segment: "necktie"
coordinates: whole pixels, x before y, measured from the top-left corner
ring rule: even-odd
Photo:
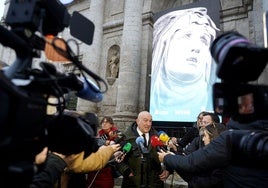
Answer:
[[[146,135],[144,134],[142,134],[142,135],[144,139],[144,146],[147,147],[148,146],[147,143]]]

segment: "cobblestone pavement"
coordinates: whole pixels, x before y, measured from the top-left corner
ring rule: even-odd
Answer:
[[[180,176],[176,173],[173,174],[175,175],[170,175],[168,179],[166,180],[165,184],[165,188],[187,188],[188,186],[186,182],[180,178]],[[115,184],[114,188],[120,188],[121,186],[122,176],[119,176],[121,177],[115,179]]]

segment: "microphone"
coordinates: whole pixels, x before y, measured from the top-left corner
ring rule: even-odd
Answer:
[[[76,96],[80,98],[94,102],[98,102],[102,101],[103,97],[103,93],[102,93],[97,85],[90,80],[83,77],[79,77],[78,80],[80,80],[82,82],[83,86],[78,92],[77,90]]]
[[[117,158],[121,163],[121,160],[122,156],[126,154],[130,151],[132,147],[131,143],[127,142],[129,143],[127,143],[123,146],[122,151],[118,156],[113,155],[111,160],[109,160],[110,163],[115,161]]]
[[[136,143],[140,148],[140,149],[143,154],[148,153],[149,153],[148,149],[144,146],[145,141],[143,137],[141,136],[140,136],[136,138]]]
[[[100,102],[103,98],[103,92],[97,87],[95,83],[88,79],[83,77],[78,77],[73,73],[64,73],[58,72],[55,66],[49,63],[42,62],[40,65],[44,72],[52,77],[53,75],[53,79],[51,79],[51,83],[55,82],[55,78],[56,80],[58,85],[62,88],[64,92],[68,92],[68,90],[70,90],[77,91],[76,96],[80,98],[94,102]],[[41,79],[37,79],[40,77],[42,78],[43,74],[43,73],[39,75],[34,75],[38,78],[35,80],[39,81]],[[46,80],[43,88],[48,87],[46,86],[52,87],[46,83],[49,82]]]
[[[158,134],[160,140],[161,140],[166,146],[171,138],[167,135],[168,134],[163,131],[159,131]],[[178,146],[178,144],[173,142],[174,145]]]
[[[167,151],[164,147],[164,145],[162,141],[160,141],[159,137],[156,135],[152,135],[151,138],[151,145],[159,151],[163,150],[164,152],[168,152]],[[163,162],[161,162],[161,166],[162,170],[165,170],[166,168]]]
[[[151,138],[151,144],[155,149],[156,147],[158,151],[161,151],[162,150],[166,152],[167,151],[164,147],[164,145],[162,141],[161,141],[157,135],[152,135]]]
[[[121,160],[122,156],[126,154],[130,151],[132,147],[131,143],[127,142],[129,143],[126,143],[122,149],[123,153],[121,153],[118,157],[119,160]]]
[[[167,143],[170,139],[170,137],[163,131],[159,131],[158,134],[159,139],[164,143],[167,144]]]
[[[130,144],[129,142],[125,144],[123,148],[124,149],[122,149],[124,154],[128,153],[131,149],[132,147],[131,142]]]

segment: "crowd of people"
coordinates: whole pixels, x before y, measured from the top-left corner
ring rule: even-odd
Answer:
[[[68,155],[53,151],[46,147],[36,156],[34,164],[38,169],[32,178],[30,185],[24,187],[37,188],[55,187],[66,188],[113,188],[115,179],[120,176],[122,177],[122,188],[134,188],[145,187],[164,188],[168,177],[176,172],[187,183],[189,188],[252,187],[265,187],[268,181],[268,177],[267,168],[257,167],[248,167],[247,164],[237,165],[232,160],[234,154],[232,135],[236,129],[264,130],[266,126],[260,126],[267,121],[259,121],[246,124],[242,124],[232,119],[227,122],[222,122],[218,115],[214,113],[203,111],[198,114],[196,122],[193,125],[181,138],[169,137],[169,141],[157,148],[152,142],[153,136],[158,135],[159,131],[153,125],[152,115],[147,111],[141,111],[138,115],[136,121],[131,124],[123,131],[118,130],[111,116],[104,116],[100,121],[98,130],[95,136],[99,146],[97,150],[89,154],[84,151],[74,154]],[[131,145],[130,149],[126,152],[121,148],[127,143]],[[142,142],[138,142],[138,138],[142,138]]]
[[[121,187],[157,187],[161,188],[165,187],[166,179],[173,173],[178,173],[183,180],[188,183],[188,188],[237,187],[265,187],[268,180],[267,168],[250,168],[246,166],[236,166],[232,160],[232,142],[231,138],[235,128],[239,128],[242,125],[231,119],[226,123],[221,122],[219,117],[215,113],[202,111],[198,114],[196,122],[190,130],[181,138],[170,137],[168,142],[162,147],[155,147],[152,143],[152,136],[158,135],[158,131],[153,126],[152,115],[147,111],[143,111],[138,114],[136,121],[130,125],[122,133],[125,137],[118,144],[116,138],[119,131],[114,122],[111,116],[107,116],[103,117],[100,122],[100,127],[95,139],[103,139],[103,145],[99,147],[97,151],[92,153],[86,157],[84,152],[77,154],[69,155],[65,155],[55,152],[50,152],[47,147],[35,157],[35,164],[40,167],[39,171],[33,177],[31,188],[47,187],[86,188],[94,187],[103,188],[114,188],[114,179],[122,175],[122,182]],[[122,143],[131,143],[131,149],[127,152],[122,151]],[[255,121],[250,124],[244,125],[244,128],[249,127],[254,130]],[[144,138],[142,143],[137,142],[138,138]]]

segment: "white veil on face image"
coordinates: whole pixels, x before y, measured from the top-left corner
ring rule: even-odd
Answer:
[[[155,121],[175,121],[188,122],[195,121],[197,115],[202,111],[213,111],[212,100],[212,87],[216,80],[215,63],[212,63],[212,58],[209,50],[211,42],[215,39],[217,27],[210,17],[207,14],[207,9],[202,7],[173,11],[166,14],[157,19],[154,25],[153,48],[151,82],[150,111]]]

